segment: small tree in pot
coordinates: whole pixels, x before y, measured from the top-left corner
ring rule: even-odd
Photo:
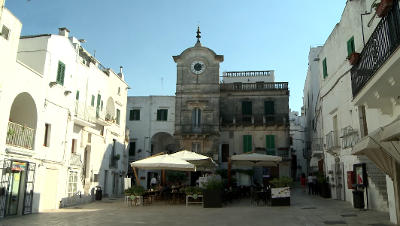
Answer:
[[[204,185],[205,188],[203,192],[204,202],[204,208],[218,208],[222,207],[222,192],[223,186],[222,181],[215,178],[210,178]]]

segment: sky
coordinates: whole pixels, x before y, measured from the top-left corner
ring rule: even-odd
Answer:
[[[293,111],[300,111],[302,104],[303,89],[308,67],[308,55],[310,47],[323,45],[336,24],[339,21],[347,0],[287,0],[283,1],[261,0],[139,0],[6,0],[6,6],[23,24],[22,35],[47,34],[57,34],[59,27],[67,27],[71,32],[71,36],[88,41],[82,46],[96,57],[105,67],[109,67],[118,72],[121,64],[124,68],[125,79],[131,88],[127,94],[131,96],[166,95],[175,95],[176,79],[176,65],[172,58],[187,48],[194,46],[197,26],[200,25],[202,45],[214,50],[218,55],[224,55],[224,61],[220,66],[220,74],[225,71],[275,70],[275,82],[289,82],[290,95],[289,106]]]

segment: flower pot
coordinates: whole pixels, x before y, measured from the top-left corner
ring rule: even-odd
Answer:
[[[280,187],[278,188],[271,188],[271,206],[290,206],[290,187]]]
[[[349,62],[351,65],[355,65],[359,62],[360,58],[360,53],[354,52],[353,53],[352,52],[348,58]]]
[[[392,8],[393,4],[393,0],[381,0],[381,1],[378,5],[376,11],[376,13],[378,17],[383,17],[387,15],[388,13]]]
[[[220,190],[205,190],[203,194],[204,201],[203,206],[205,208],[218,208],[222,207],[222,191]]]

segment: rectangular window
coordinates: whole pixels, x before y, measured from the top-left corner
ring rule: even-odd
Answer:
[[[7,28],[4,24],[2,27],[2,32],[1,30],[0,37],[1,35],[4,39],[8,40],[9,39],[9,35],[10,31],[9,28]]]
[[[157,121],[167,121],[168,109],[158,109],[157,112]]]
[[[138,109],[132,109],[134,110],[130,110],[129,119],[131,121],[141,120],[140,119],[140,110]]]
[[[265,101],[264,104],[265,112],[264,110],[265,115],[271,115],[275,114],[274,103],[274,101]]]
[[[79,90],[77,90],[76,93],[76,100],[79,100]]]
[[[120,125],[120,111],[118,108],[116,111],[116,121],[117,125]]]
[[[244,153],[249,152],[253,151],[252,150],[252,136],[250,135],[243,135],[243,151]]]
[[[129,156],[135,156],[136,146],[136,142],[130,142],[129,145]]]
[[[76,153],[76,148],[77,140],[76,139],[72,139],[71,149],[71,153]]]
[[[193,127],[200,127],[201,123],[201,109],[197,108],[194,108],[192,111],[192,123]]]
[[[350,56],[354,51],[355,53],[355,49],[354,36],[350,38],[347,42],[347,48],[348,56]]]
[[[71,170],[69,174],[68,189],[68,197],[72,197],[77,191],[77,183],[78,179],[77,181],[78,175],[77,177],[77,172],[72,171]]]
[[[56,82],[61,85],[64,85],[65,69],[65,64],[63,62],[59,61],[58,63],[58,67],[57,74]]]
[[[193,143],[192,144],[192,152],[200,153],[201,151],[201,144],[197,142]]]
[[[50,139],[51,125],[47,123],[45,125],[45,131],[44,142],[43,146],[48,147],[49,147],[50,143]]]
[[[228,162],[229,156],[229,144],[222,144],[221,151],[221,162]]]
[[[277,154],[275,152],[275,135],[266,135],[266,149],[267,155],[273,155]]]
[[[327,60],[325,57],[322,63],[323,69],[323,78],[326,78],[328,76],[327,67]]]
[[[252,115],[252,102],[250,101],[242,101],[242,114],[245,115]]]
[[[94,107],[95,101],[95,97],[96,96],[92,95],[91,100],[91,106]]]

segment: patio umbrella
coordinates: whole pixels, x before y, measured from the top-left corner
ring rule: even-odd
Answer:
[[[263,154],[255,153],[248,153],[250,154],[246,154],[232,155],[231,160],[232,164],[236,165],[247,166],[277,166],[280,161],[282,161],[282,158],[278,156],[267,155]]]
[[[135,168],[135,167],[143,169],[158,170],[166,170],[187,171],[195,171],[195,166],[192,164],[182,159],[178,158],[172,156],[167,154],[153,156],[140,160],[131,163],[131,167]]]
[[[218,165],[210,158],[210,157],[193,152],[185,150],[184,150],[171,154],[171,156],[185,160],[195,165],[197,169],[214,168]]]

